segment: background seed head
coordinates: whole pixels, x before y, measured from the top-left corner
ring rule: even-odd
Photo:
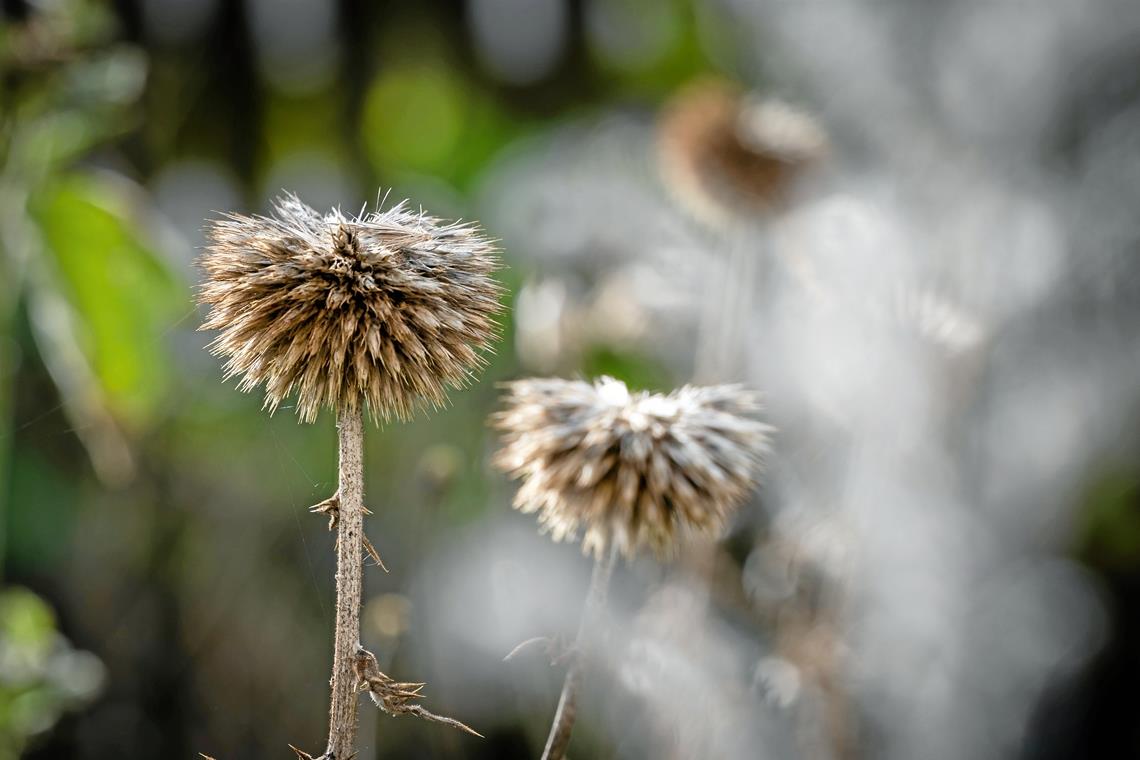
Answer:
[[[202,329],[222,331],[209,347],[217,355],[226,357],[226,378],[240,374],[242,391],[265,385],[265,406],[272,411],[295,391],[300,419],[312,422],[322,406],[349,411],[365,403],[374,418],[408,418],[425,402],[437,407],[445,402],[447,387],[461,387],[483,362],[480,352],[494,339],[501,286],[490,276],[498,266],[493,246],[474,225],[448,224],[407,207],[406,203],[350,218],[335,210],[323,216],[290,194],[275,201],[271,216],[228,215],[207,227],[209,245],[200,263],[206,274],[198,299],[211,307]]]
[[[659,122],[659,157],[664,181],[677,198],[699,218],[718,227],[734,220],[777,211],[785,205],[794,183],[805,170],[823,161],[829,149],[827,134],[810,114],[782,101],[749,94],[728,83],[716,80],[703,80],[682,89],[666,106]]]
[[[623,383],[605,376],[593,383],[555,379],[526,379],[507,384],[506,409],[493,417],[493,424],[503,432],[503,444],[493,460],[498,467],[523,482],[513,503],[521,512],[537,512],[542,529],[558,541],[577,538],[579,527],[584,527],[583,551],[600,555],[614,544],[628,557],[645,544],[660,554],[669,554],[681,532],[720,533],[732,512],[752,492],[771,429],[755,418],[761,407],[758,394],[736,386],[684,387],[669,394],[631,393]]]

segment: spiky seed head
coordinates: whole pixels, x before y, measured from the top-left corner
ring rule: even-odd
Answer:
[[[265,406],[272,411],[295,391],[300,419],[313,422],[322,406],[349,411],[366,404],[374,419],[407,418],[424,402],[438,407],[445,402],[447,388],[462,386],[483,362],[480,352],[494,339],[501,287],[490,275],[498,266],[493,246],[473,224],[447,224],[403,204],[349,218],[336,209],[323,216],[290,194],[276,200],[270,216],[225,215],[207,228],[209,244],[200,262],[207,276],[198,299],[211,307],[202,329],[222,331],[209,346],[214,354],[226,357],[226,377],[241,375],[241,391],[265,385]]]
[[[583,551],[601,556],[614,544],[628,557],[645,545],[666,556],[682,532],[719,533],[733,511],[752,491],[771,429],[755,418],[761,408],[758,395],[738,386],[684,387],[668,394],[633,393],[620,381],[605,376],[593,383],[558,379],[524,379],[507,384],[505,409],[492,417],[492,424],[503,432],[503,445],[494,458],[495,465],[522,482],[513,505],[524,513],[537,512],[540,525],[557,541],[577,538],[580,526],[584,528]]]
[[[827,134],[810,115],[783,101],[751,95],[730,84],[716,80],[705,80],[690,85],[679,92],[664,109],[659,126],[659,154],[664,180],[681,201],[703,220],[717,225],[780,208],[798,175],[828,154]]]

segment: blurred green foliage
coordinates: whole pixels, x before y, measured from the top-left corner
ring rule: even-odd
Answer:
[[[0,760],[19,758],[30,738],[50,728],[64,711],[81,706],[95,696],[104,678],[101,664],[89,653],[74,651],[58,632],[55,618],[50,608],[41,598],[26,589],[11,586],[0,592]]]
[[[144,426],[160,406],[166,368],[158,332],[183,295],[157,257],[134,211],[137,193],[127,182],[76,165],[96,148],[128,130],[145,81],[145,60],[137,50],[115,43],[116,29],[108,9],[99,3],[67,2],[52,4],[25,25],[0,26],[0,71],[3,105],[0,109],[0,388],[0,567],[49,568],[65,554],[76,509],[77,489],[42,452],[12,448],[21,410],[14,409],[21,373],[35,358],[53,381],[62,408],[99,475],[105,482],[122,482],[134,473],[133,461],[124,429]],[[0,758],[18,758],[31,738],[53,726],[63,712],[93,699],[102,684],[102,666],[93,655],[74,651],[58,631],[54,614],[44,600],[24,588],[0,587]]]
[[[76,1],[54,4],[22,26],[4,27],[2,65],[5,106],[0,122],[0,196],[3,200],[0,240],[0,266],[6,285],[0,308],[0,332],[13,336],[17,324],[29,325],[30,349],[36,352],[58,389],[62,408],[79,435],[99,476],[109,483],[129,479],[134,467],[122,426],[142,427],[160,404],[166,367],[158,334],[186,295],[175,284],[148,239],[142,217],[143,194],[123,178],[76,166],[76,162],[130,127],[134,107],[145,82],[145,60],[136,49],[114,42],[116,32],[110,12],[102,4]],[[0,389],[0,425],[11,424],[12,385],[7,381]],[[13,368],[20,355],[7,343],[0,364]],[[0,440],[10,443],[11,433],[0,433]]]
[[[176,283],[126,209],[113,207],[128,202],[111,182],[98,176],[71,174],[43,188],[32,201],[32,214],[39,226],[56,270],[58,284],[86,328],[82,348],[94,366],[96,379],[117,419],[140,423],[152,417],[163,401],[169,367],[161,340],[164,327],[185,309],[185,286]]]
[[[1103,569],[1120,572],[1136,566],[1140,561],[1140,475],[1133,469],[1119,469],[1103,473],[1094,479],[1083,501],[1082,522],[1077,533],[1077,550],[1086,561]]]

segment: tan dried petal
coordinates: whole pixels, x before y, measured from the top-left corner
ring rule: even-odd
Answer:
[[[493,246],[474,225],[444,223],[402,204],[350,218],[335,210],[323,216],[291,195],[276,200],[271,216],[228,215],[207,227],[209,245],[200,262],[207,276],[198,299],[211,307],[202,330],[221,330],[209,348],[226,359],[226,378],[240,374],[240,390],[265,386],[265,407],[274,411],[286,397],[296,393],[298,414],[303,421],[313,421],[322,407],[351,410],[365,403],[374,418],[408,418],[425,402],[437,407],[446,402],[446,389],[463,386],[484,361],[480,356],[496,335],[494,315],[500,311],[501,286],[490,275],[498,266]]]
[[[584,527],[583,550],[601,556],[614,543],[628,556],[644,545],[668,554],[680,532],[720,533],[732,512],[753,490],[771,428],[755,418],[761,407],[758,395],[735,385],[701,387],[687,386],[668,394],[631,393],[622,382],[606,377],[593,383],[555,379],[526,379],[507,384],[506,409],[492,417],[493,425],[503,431],[503,445],[494,458],[495,465],[522,482],[513,505],[524,513],[537,512],[541,527],[557,541],[577,538],[579,529]]]

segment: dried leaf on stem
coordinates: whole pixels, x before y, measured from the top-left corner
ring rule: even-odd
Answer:
[[[355,670],[359,680],[357,687],[360,691],[369,691],[373,701],[382,711],[392,716],[411,715],[422,719],[447,725],[481,738],[486,738],[460,721],[430,712],[416,701],[423,698],[421,691],[426,683],[398,682],[380,671],[375,656],[370,652],[362,648],[357,651],[355,662]]]

